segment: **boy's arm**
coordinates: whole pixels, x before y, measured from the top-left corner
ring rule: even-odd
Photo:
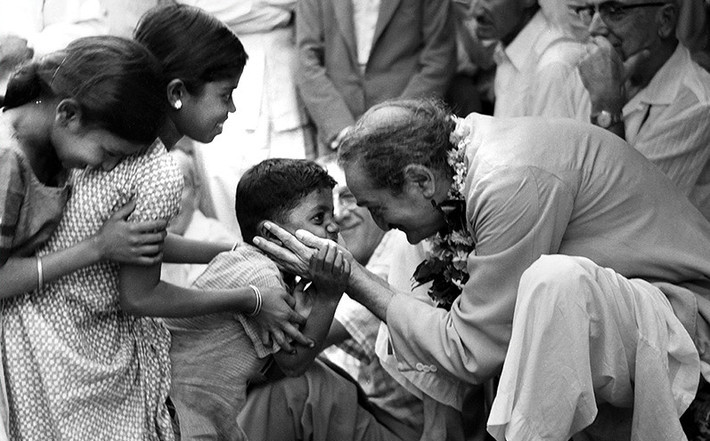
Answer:
[[[297,302],[296,311],[308,317],[306,323],[301,332],[316,343],[311,349],[294,342],[295,352],[289,354],[284,351],[277,352],[274,356],[276,361],[283,372],[289,376],[297,376],[302,374],[310,365],[313,360],[323,348],[339,301],[345,289],[350,273],[350,262],[333,242],[332,246],[323,247],[310,261],[310,269],[313,279],[313,285],[305,289],[308,281],[302,280],[293,292]]]
[[[318,354],[322,351],[326,344],[326,340],[342,291],[338,294],[323,291],[319,293],[316,286],[312,284],[307,290],[303,290],[307,281],[302,280],[294,290],[294,295],[297,299],[296,311],[302,315],[307,315],[306,325],[301,329],[302,334],[315,342],[315,346],[311,348],[295,342],[291,343],[296,351],[290,353],[284,350],[278,351],[274,356],[276,362],[286,376],[298,376],[304,373]]]

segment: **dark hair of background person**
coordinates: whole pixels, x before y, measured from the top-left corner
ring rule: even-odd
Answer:
[[[9,80],[3,104],[4,109],[11,109],[34,101],[53,97],[75,99],[79,105],[83,124],[102,128],[121,138],[138,143],[151,143],[157,138],[158,130],[163,126],[167,104],[161,88],[161,73],[160,66],[155,57],[141,45],[129,39],[113,36],[92,36],[75,40],[65,49],[28,62],[17,69]]]
[[[247,170],[238,183],[236,192],[235,211],[244,242],[251,243],[254,237],[259,235],[258,226],[263,220],[270,220],[274,222],[285,222],[289,212],[296,207],[304,197],[317,190],[324,189],[331,189],[336,185],[336,181],[329,175],[325,169],[313,161],[304,159],[292,159],[274,158],[265,160]]]
[[[227,26],[211,15],[199,8],[182,4],[167,4],[152,8],[142,16],[134,32],[134,39],[147,47],[162,63],[164,80],[163,90],[172,79],[181,79],[190,94],[199,94],[205,83],[233,78],[242,73],[248,57],[242,44],[238,38]]]
[[[447,170],[447,161],[448,153],[453,147],[449,140],[455,125],[449,110],[439,99],[416,99],[414,100],[391,100],[375,105],[361,117],[355,127],[346,137],[340,147],[338,155],[338,164],[345,169],[357,162],[372,181],[376,188],[388,188],[395,194],[401,194],[405,181],[404,168],[410,164],[419,164],[437,170]],[[379,123],[371,119],[371,114],[383,108],[391,108],[399,114],[385,123]]]

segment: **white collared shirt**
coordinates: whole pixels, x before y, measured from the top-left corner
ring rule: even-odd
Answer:
[[[354,14],[353,19],[356,41],[358,60],[361,70],[364,71],[368,61],[372,46],[377,22],[379,16],[380,0],[352,0]]]
[[[702,176],[703,168],[707,166],[710,156],[710,75],[691,59],[689,51],[679,43],[673,54],[645,87],[624,106],[623,111],[627,141],[664,172],[680,189],[683,194],[690,195],[694,203],[709,217],[710,212],[710,181],[702,188],[696,188],[700,181],[709,181],[710,178]]]
[[[497,66],[495,81],[495,92],[496,98],[494,115],[507,117],[518,116],[536,116],[576,118],[591,106],[589,97],[580,80],[576,68],[578,61],[585,52],[583,45],[566,37],[561,30],[550,24],[540,10],[505,49],[499,45],[494,55]],[[588,122],[588,109],[586,113]]]

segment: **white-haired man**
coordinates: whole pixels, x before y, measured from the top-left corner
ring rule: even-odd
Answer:
[[[710,219],[710,180],[707,175],[710,150],[710,74],[691,59],[690,51],[677,39],[678,18],[683,6],[676,0],[592,0],[587,4],[573,7],[580,20],[588,25],[592,40],[589,56],[579,65],[580,76],[591,97],[590,121],[619,135],[662,170],[703,213]]]

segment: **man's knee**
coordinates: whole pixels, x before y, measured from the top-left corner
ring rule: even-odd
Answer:
[[[584,258],[562,255],[543,255],[534,262],[521,276],[518,293],[519,301],[552,304],[558,304],[561,300],[565,302],[579,298],[589,291],[590,285],[594,283],[593,271],[594,263]]]

